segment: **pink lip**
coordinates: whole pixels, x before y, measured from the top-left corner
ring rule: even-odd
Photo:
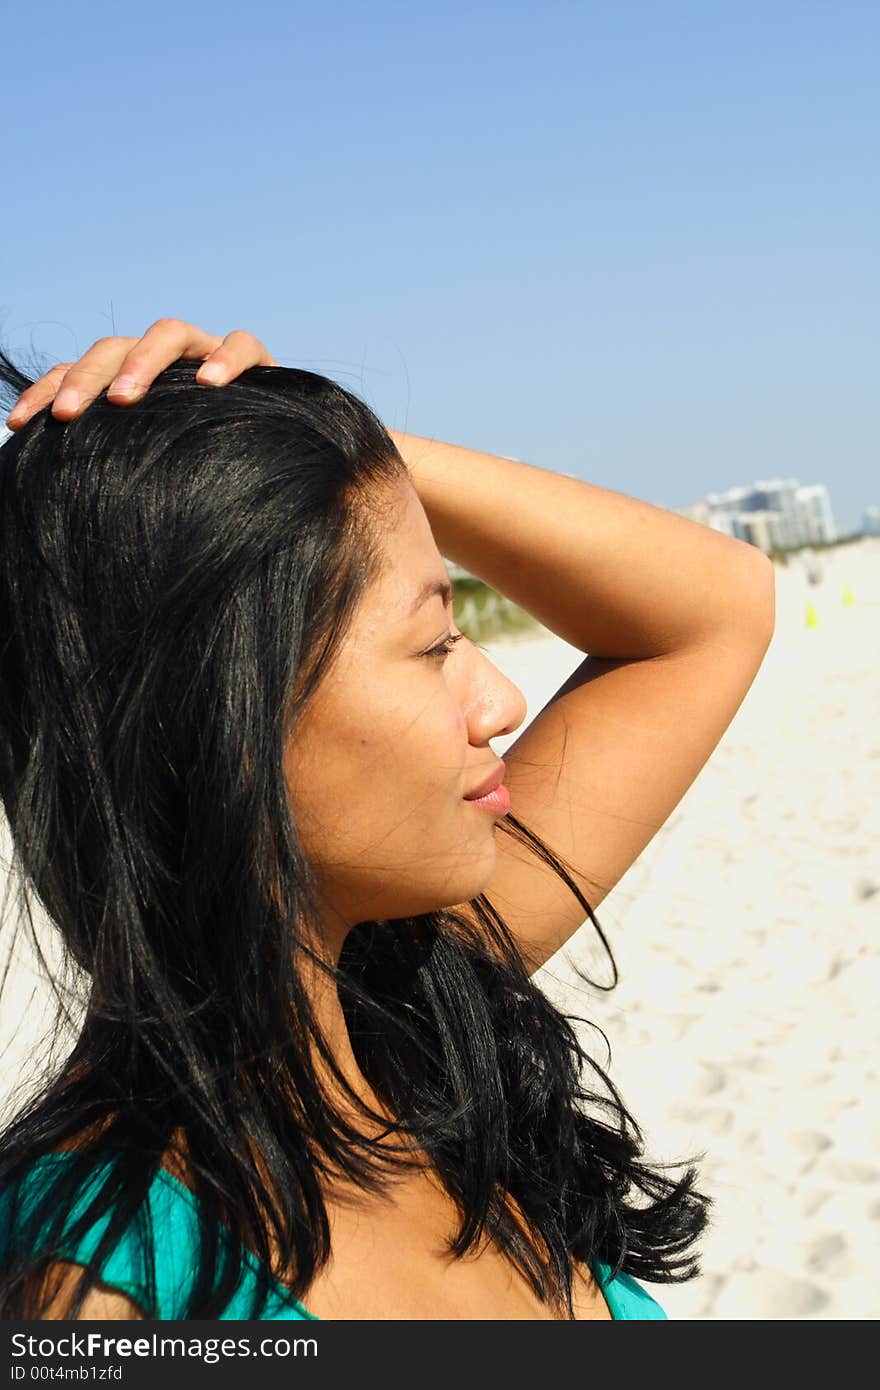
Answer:
[[[466,798],[472,804],[493,814],[502,816],[507,815],[511,807],[511,801],[509,789],[502,783],[480,798]]]
[[[482,799],[501,785],[505,775],[506,767],[503,761],[499,761],[498,765],[486,779],[465,796],[465,800],[475,800]]]

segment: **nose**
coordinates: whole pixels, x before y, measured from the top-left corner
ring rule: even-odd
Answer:
[[[486,743],[490,739],[511,734],[523,724],[527,711],[527,702],[521,689],[497,667],[487,655],[475,649],[473,679],[469,695],[467,716],[470,742],[474,744]]]

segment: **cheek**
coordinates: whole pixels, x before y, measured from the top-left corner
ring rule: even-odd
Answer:
[[[444,708],[436,710],[434,718],[426,722],[421,747],[424,780],[443,794],[461,795],[464,789],[468,758],[468,740],[466,723],[458,706],[449,701]]]
[[[374,710],[372,723],[360,727],[351,755],[364,769],[375,794],[399,802],[416,795],[422,798],[433,792],[446,796],[457,791],[462,783],[468,755],[467,727],[460,706],[444,691],[434,691],[427,700],[418,701],[412,697],[380,710]]]
[[[322,826],[339,829],[341,820],[351,832],[353,819],[391,811],[398,813],[401,803],[429,804],[426,795],[433,792],[445,799],[462,790],[468,753],[467,725],[459,702],[454,700],[442,681],[423,683],[416,678],[391,695],[387,682],[364,677],[356,699],[348,698],[344,707],[332,706],[310,724],[295,753],[291,748],[286,763],[288,782],[303,810],[308,809]]]

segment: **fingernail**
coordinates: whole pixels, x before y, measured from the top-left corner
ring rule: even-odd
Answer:
[[[26,407],[17,402],[6,417],[8,423],[15,423],[24,418],[26,414]]]
[[[197,374],[202,383],[218,385],[222,384],[226,381],[227,375],[226,369],[221,363],[206,363]]]
[[[74,389],[69,387],[65,387],[59,391],[53,404],[53,411],[59,409],[67,411],[73,411],[77,409],[80,403],[79,393]]]
[[[107,390],[107,394],[132,398],[139,394],[141,390],[139,383],[132,376],[120,376],[111,383]]]

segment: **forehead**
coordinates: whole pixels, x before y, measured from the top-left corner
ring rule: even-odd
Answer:
[[[364,610],[376,617],[393,618],[401,623],[417,620],[418,613],[432,603],[438,608],[441,602],[431,597],[431,590],[449,582],[446,567],[435,541],[425,510],[412,483],[404,478],[393,492],[390,506],[381,525],[380,538],[384,567],[369,595],[365,596]]]

